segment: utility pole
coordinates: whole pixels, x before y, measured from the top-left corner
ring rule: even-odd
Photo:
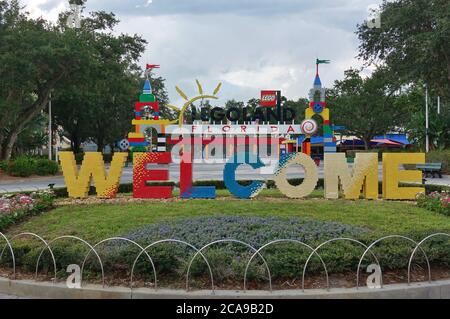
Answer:
[[[437,101],[437,112],[439,116],[440,114],[440,110],[441,112],[440,107],[440,96],[438,96]]]
[[[426,93],[425,91],[426,99],[426,110],[425,114],[426,126],[426,153],[430,152],[429,151],[429,133],[428,135],[429,127],[429,113],[428,96],[428,88],[426,85]]]
[[[48,159],[51,160],[52,160],[52,97],[50,92],[48,109],[49,115],[48,134]]]

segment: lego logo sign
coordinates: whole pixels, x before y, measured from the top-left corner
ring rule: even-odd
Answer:
[[[277,105],[277,98],[278,92],[276,91],[261,91],[261,98],[260,105],[263,107],[276,107]]]

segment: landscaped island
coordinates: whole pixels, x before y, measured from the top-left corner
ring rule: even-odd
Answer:
[[[219,190],[217,200],[136,200],[125,194],[111,200],[102,200],[91,197],[86,200],[58,199],[56,208],[9,228],[6,232],[8,239],[22,232],[32,232],[40,235],[48,241],[59,236],[69,235],[80,237],[93,245],[109,237],[123,237],[135,241],[144,247],[158,240],[173,239],[187,242],[199,249],[214,240],[231,239],[244,242],[258,249],[265,244],[278,239],[298,240],[315,248],[327,240],[339,237],[356,239],[367,245],[384,236],[397,235],[408,237],[417,242],[434,233],[450,233],[450,217],[417,206],[416,202],[401,202],[374,200],[325,200],[317,190],[305,200],[285,199],[276,189],[263,190],[258,199],[246,201],[232,198],[226,190]],[[247,262],[254,252],[242,243],[216,243],[203,251],[211,266],[217,287],[241,288]],[[275,287],[299,287],[304,265],[311,251],[292,242],[275,244],[261,251],[270,269]],[[148,252],[154,262],[158,278],[158,286],[182,287],[185,283],[185,278],[190,259],[195,255],[194,250],[181,244],[165,242],[150,248]],[[339,241],[324,246],[319,252],[326,264],[333,286],[354,286],[356,282],[356,269],[365,247],[348,241]],[[116,239],[95,247],[102,259],[108,284],[129,285],[132,265],[141,249]],[[383,241],[371,250],[379,258],[385,282],[405,282],[409,258],[415,245],[398,237]],[[436,237],[422,245],[431,263],[433,279],[449,277],[450,245],[448,237]],[[58,268],[58,277],[67,278],[66,267],[70,264],[81,264],[89,249],[73,239],[63,239],[52,244]],[[39,241],[29,238],[13,240],[17,266],[21,273],[32,275],[39,254],[44,247]],[[260,257],[255,257],[248,270],[249,287],[266,289],[268,276]],[[192,265],[190,286],[200,288],[210,288],[207,265],[198,255]],[[325,274],[319,259],[314,256],[308,265],[306,273],[306,287],[325,287]],[[136,285],[154,286],[152,268],[145,256],[141,256],[136,265],[135,274]],[[426,262],[420,252],[415,255],[412,267],[412,280],[427,280]],[[99,282],[101,271],[93,253],[87,260],[83,280]],[[44,251],[39,273],[42,279],[51,279],[54,271],[48,252]],[[367,265],[375,262],[369,253],[362,262],[360,284],[365,283]],[[9,272],[8,255],[5,251],[1,260],[4,272]]]

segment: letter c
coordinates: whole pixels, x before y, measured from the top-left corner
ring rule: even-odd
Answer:
[[[265,166],[257,155],[246,152],[244,153],[235,154],[226,164],[224,168],[224,181],[225,185],[230,192],[235,196],[239,198],[245,199],[249,199],[258,195],[265,185],[265,183],[260,181],[253,181],[249,186],[243,186],[239,184],[236,180],[236,171],[239,166],[245,164],[250,165],[253,169],[257,169]]]

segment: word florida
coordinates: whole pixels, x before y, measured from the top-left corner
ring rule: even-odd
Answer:
[[[378,159],[378,153],[357,153],[353,166],[349,167],[344,153],[326,153],[324,159],[324,197],[331,199],[338,198],[340,193],[346,199],[357,199],[362,196],[368,199],[375,199],[379,198]],[[107,175],[101,153],[94,152],[86,153],[82,165],[78,171],[74,155],[70,152],[61,152],[60,157],[63,173],[69,196],[73,198],[84,198],[88,196],[92,179],[95,183],[97,198],[112,198],[116,196],[123,169],[128,153],[115,153]],[[146,183],[167,183],[169,179],[168,164],[172,163],[171,152],[159,153],[133,153],[133,197],[138,198],[167,199],[173,197],[173,186],[150,186]],[[290,198],[302,198],[308,196],[316,188],[318,181],[318,168],[312,158],[302,153],[294,153],[281,157],[274,174],[274,181],[280,192]],[[403,164],[421,164],[425,162],[425,153],[384,153],[382,167],[382,198],[387,199],[414,199],[418,193],[424,192],[424,188],[416,187],[400,187],[399,183],[420,183],[422,178],[421,171],[398,169]],[[264,181],[254,181],[248,185],[240,185],[236,179],[236,170],[241,165],[249,165],[256,170],[265,166],[257,156],[249,153],[237,153],[225,165],[223,173],[224,184],[235,197],[246,199],[254,197],[266,186]],[[216,198],[216,189],[212,186],[193,186],[192,177],[192,154],[186,152],[181,156],[180,167],[180,178],[179,185],[181,198]],[[296,186],[290,184],[287,172],[290,165],[299,165],[304,168],[305,176],[301,184]]]

